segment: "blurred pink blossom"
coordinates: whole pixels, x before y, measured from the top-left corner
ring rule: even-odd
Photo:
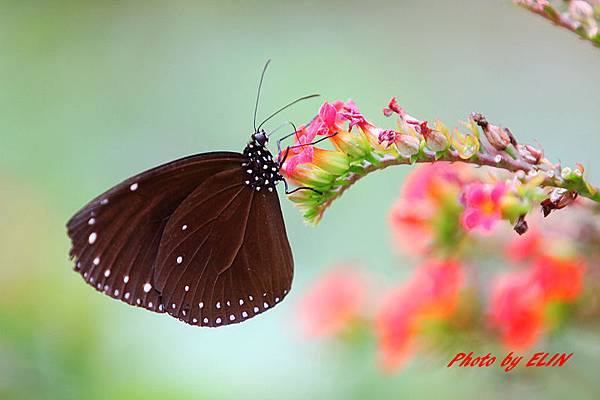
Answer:
[[[485,232],[490,232],[502,216],[501,207],[502,196],[508,191],[507,185],[503,182],[499,182],[493,185],[479,182],[470,184],[466,187],[461,199],[465,209],[462,214],[461,218],[461,222],[464,228],[469,231],[479,228]]]
[[[300,303],[300,319],[306,334],[315,337],[336,335],[342,332],[360,317],[364,304],[366,285],[364,278],[355,270],[347,266],[343,266],[330,271],[319,278],[305,294]]]

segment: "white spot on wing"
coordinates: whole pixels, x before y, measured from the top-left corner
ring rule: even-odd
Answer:
[[[182,224],[181,230],[184,231],[186,230],[188,226],[185,224],[183,226]]]
[[[183,258],[182,256],[178,256],[176,260],[177,264],[181,264],[183,262]]]
[[[109,277],[111,272],[108,268],[104,273],[105,278],[106,277]]]
[[[98,264],[99,266],[100,260],[100,259],[101,258],[97,257],[93,260],[93,264],[97,266]]]
[[[129,279],[129,277],[127,274],[125,277],[124,275],[123,281],[124,283],[128,283]]]
[[[97,234],[95,232],[91,232],[88,238],[88,240],[89,244],[93,244],[96,240],[97,238]]]
[[[145,283],[143,287],[143,291],[146,293],[147,293],[152,289],[152,285],[149,283]]]
[[[138,183],[132,183],[134,184],[130,185],[130,190],[132,191],[136,191],[138,188]]]
[[[88,221],[88,225],[92,225],[95,224],[96,220],[96,219],[92,217],[92,219],[91,217]]]

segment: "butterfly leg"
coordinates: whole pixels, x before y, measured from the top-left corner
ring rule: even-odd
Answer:
[[[310,143],[300,144],[298,145],[288,146],[285,151],[283,159],[280,158],[281,153],[281,149],[280,145],[281,141],[287,138],[296,133],[297,132],[285,136],[277,141],[278,149],[278,155],[279,153],[278,161],[280,169],[287,157],[290,149],[302,147],[307,146],[315,145],[323,141],[331,138],[337,135],[338,131],[332,134],[321,138],[317,140]]]
[[[300,190],[309,190],[314,192],[320,195],[324,194],[323,193],[313,188],[309,187],[301,186],[303,187],[298,187],[290,191],[288,185],[287,181],[284,178],[283,182],[284,182],[285,191],[286,195],[288,195],[296,192]]]
[[[330,135],[326,136],[325,136],[317,140],[310,143],[301,144],[290,146],[288,146],[289,149],[302,147],[307,146],[315,145],[323,141],[331,138],[336,136],[339,133],[337,132],[334,133]]]

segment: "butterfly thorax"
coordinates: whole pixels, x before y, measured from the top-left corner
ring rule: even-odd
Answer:
[[[266,146],[266,140],[257,140],[257,134],[253,134],[243,152],[245,160],[242,165],[244,169],[244,183],[251,186],[257,191],[264,190],[273,191],[276,184],[284,179],[279,172],[279,166]],[[264,135],[259,139],[265,138]]]

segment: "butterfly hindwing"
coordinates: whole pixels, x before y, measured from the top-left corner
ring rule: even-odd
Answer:
[[[290,289],[293,273],[293,262],[276,191],[257,191],[251,186],[243,184],[243,170],[234,169],[222,172],[207,180],[184,200],[167,223],[158,253],[154,280],[170,314],[191,324],[206,326],[220,326],[243,321],[272,307],[282,299]]]

